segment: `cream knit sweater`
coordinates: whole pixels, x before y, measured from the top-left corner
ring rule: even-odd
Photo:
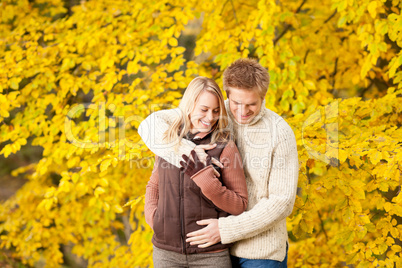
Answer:
[[[231,249],[231,254],[235,256],[252,259],[268,259],[282,261],[285,257],[288,238],[286,226],[286,217],[292,213],[297,187],[299,166],[296,141],[293,131],[283,118],[265,107],[265,100],[258,115],[254,117],[250,123],[244,124],[237,123],[230,111],[227,100],[225,102],[231,127],[235,136],[237,145],[243,160],[244,170],[246,178],[249,202],[246,211],[239,215],[219,219],[219,230],[221,235],[222,243],[228,243],[237,242]],[[169,144],[163,143],[163,135],[178,114],[178,109],[173,109],[155,112],[142,122],[138,131],[147,146],[157,155],[169,162],[179,167],[182,154],[188,154],[196,145],[185,139],[176,151],[173,143]]]

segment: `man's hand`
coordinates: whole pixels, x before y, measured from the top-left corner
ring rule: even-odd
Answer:
[[[191,245],[198,245],[199,248],[205,248],[213,245],[221,241],[221,240],[218,223],[218,219],[209,219],[205,220],[197,221],[198,226],[199,225],[208,225],[202,229],[187,234],[187,237],[186,242],[190,242]]]
[[[214,149],[216,146],[216,144],[207,144],[205,145],[197,145],[194,149],[195,153],[196,152],[199,159],[202,163],[206,164],[206,161],[208,154],[204,151]],[[223,168],[223,164],[218,161],[217,159],[213,158],[211,158],[211,162],[217,166],[221,168]],[[216,177],[220,177],[220,174],[214,168],[214,173]]]

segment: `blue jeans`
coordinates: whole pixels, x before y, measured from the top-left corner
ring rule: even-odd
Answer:
[[[286,246],[286,254],[285,259],[281,262],[275,260],[263,259],[251,259],[241,258],[233,256],[231,256],[232,266],[232,268],[287,268],[288,247],[288,243]]]

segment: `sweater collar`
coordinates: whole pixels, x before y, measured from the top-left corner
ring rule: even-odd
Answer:
[[[226,100],[225,101],[225,106],[229,117],[233,123],[234,124],[241,126],[251,126],[255,124],[264,116],[266,112],[265,103],[265,99],[263,100],[260,111],[259,112],[250,122],[246,123],[238,123],[231,111],[229,105],[229,99],[228,99]]]

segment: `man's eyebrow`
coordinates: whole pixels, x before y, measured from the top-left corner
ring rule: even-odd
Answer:
[[[241,103],[247,105],[255,105],[258,103],[256,102],[255,102],[247,104],[240,102],[242,101],[237,101],[232,99],[233,102],[237,103]]]

